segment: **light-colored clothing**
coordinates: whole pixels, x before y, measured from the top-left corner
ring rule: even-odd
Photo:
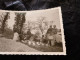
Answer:
[[[56,37],[56,33],[55,35],[54,33],[53,38],[51,41],[51,45],[54,46],[55,45]]]
[[[53,35],[47,34],[47,38],[50,40],[52,40],[54,38]]]
[[[47,37],[46,37],[48,40],[48,44],[50,44],[52,46],[56,45],[55,44],[56,38],[56,34],[53,35],[47,34]]]

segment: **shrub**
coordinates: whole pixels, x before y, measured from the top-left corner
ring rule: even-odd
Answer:
[[[5,37],[9,39],[12,39],[13,37],[13,31],[11,29],[7,28],[6,28],[3,34],[4,36]]]

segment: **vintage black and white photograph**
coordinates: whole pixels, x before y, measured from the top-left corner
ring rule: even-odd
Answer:
[[[1,9],[0,14],[0,54],[21,54],[32,55],[30,54],[34,55],[36,54],[37,55],[66,55],[65,37],[64,32],[63,23],[61,11],[61,7],[58,7],[54,8],[41,10],[27,11],[2,11]]]

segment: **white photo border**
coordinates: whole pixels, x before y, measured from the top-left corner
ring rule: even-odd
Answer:
[[[61,28],[62,40],[63,48],[63,52],[0,52],[0,54],[5,55],[66,55],[66,45],[64,32],[63,23],[62,14],[61,7],[57,7],[53,8],[50,9],[59,9],[59,15]],[[27,13],[29,11],[12,11],[4,10],[0,10],[0,12],[23,12]],[[40,11],[38,10],[33,10],[36,11]],[[49,9],[45,9],[43,10],[47,10]]]

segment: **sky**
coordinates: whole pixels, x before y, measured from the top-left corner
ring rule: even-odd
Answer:
[[[54,21],[54,25],[56,25],[58,29],[62,28],[60,26],[60,22],[59,9],[57,7],[56,9],[54,8],[51,9],[39,10],[29,11],[27,11],[25,12],[26,14],[25,18],[26,16],[26,20],[25,25],[27,22],[28,21],[37,21],[37,19],[41,17],[45,17],[46,19],[46,21],[51,21],[49,20]],[[8,19],[8,27],[12,29],[13,29],[13,26],[15,22],[14,18],[15,20],[15,13],[14,12],[10,12],[10,19]],[[1,12],[0,14],[1,16]]]
[[[54,21],[54,25],[56,25],[58,29],[59,27],[60,29],[60,22],[59,13],[59,9],[53,9],[55,8],[52,9],[40,10],[29,12],[31,11],[27,12],[26,17],[26,21],[30,20],[31,21],[35,21],[41,17],[45,17],[45,20],[48,21]]]

